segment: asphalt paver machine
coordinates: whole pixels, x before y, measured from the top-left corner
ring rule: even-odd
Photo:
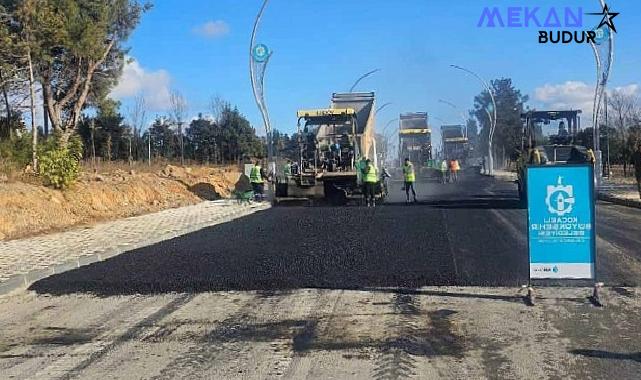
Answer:
[[[374,134],[374,113],[375,93],[359,93],[333,94],[331,108],[302,110],[297,111],[299,156],[292,175],[288,178],[286,191],[288,199],[325,199],[334,204],[345,204],[351,199],[362,199],[361,176],[357,169],[357,161],[362,157],[370,158],[377,168],[375,135]]]

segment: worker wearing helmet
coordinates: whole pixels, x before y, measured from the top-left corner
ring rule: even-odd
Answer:
[[[413,197],[414,202],[417,202],[415,189],[414,184],[416,179],[414,167],[409,158],[405,158],[404,164],[402,168],[404,177],[404,186],[406,194],[406,202],[409,203],[410,201],[410,190],[411,190]]]
[[[378,181],[377,171],[375,166],[370,162],[372,161],[367,158],[365,168],[363,172],[364,190],[365,190],[364,195],[366,202],[367,207],[375,207],[375,193],[376,185]]]

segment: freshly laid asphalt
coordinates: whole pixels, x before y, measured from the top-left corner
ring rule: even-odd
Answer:
[[[144,294],[230,290],[281,290],[303,288],[360,289],[387,287],[413,288],[444,285],[517,287],[528,282],[528,260],[526,230],[526,212],[519,204],[514,184],[493,179],[470,170],[462,174],[460,182],[455,184],[421,183],[417,186],[419,203],[405,205],[405,195],[398,184],[393,183],[387,203],[375,208],[356,207],[278,207],[227,223],[127,253],[103,262],[51,277],[34,284],[31,289],[39,293],[60,294],[87,292],[99,295]],[[641,211],[600,202],[598,209],[598,277],[611,286],[635,286],[641,282],[641,251]]]

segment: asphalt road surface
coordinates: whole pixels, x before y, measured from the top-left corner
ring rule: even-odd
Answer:
[[[399,185],[393,186],[388,203],[375,208],[349,207],[279,207],[42,280],[31,287],[29,293],[0,299],[0,373],[9,378],[218,378],[260,379],[283,378],[378,378],[637,378],[641,370],[641,294],[636,287],[641,281],[641,211],[603,203],[598,205],[598,276],[606,285],[606,308],[595,308],[587,298],[590,289],[579,287],[541,288],[538,305],[527,307],[518,291],[527,282],[528,272],[525,210],[519,206],[514,185],[467,172],[458,184],[418,184],[419,203],[407,205]]]

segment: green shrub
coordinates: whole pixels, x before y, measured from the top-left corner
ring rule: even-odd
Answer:
[[[31,139],[31,133],[26,133],[20,137],[15,138],[11,140],[7,139],[0,142],[0,160],[11,163],[16,167],[23,168],[31,163],[32,158]]]
[[[79,174],[80,166],[79,162],[82,157],[82,144],[78,136],[72,136],[66,146],[61,146],[57,143],[58,139],[49,139],[40,149],[38,170],[46,184],[58,189],[62,189],[66,188],[75,182]]]
[[[39,173],[43,178],[47,184],[57,189],[62,189],[66,188],[70,185],[77,179],[79,172],[79,161],[73,156],[68,148],[59,147],[48,151],[39,157]]]

